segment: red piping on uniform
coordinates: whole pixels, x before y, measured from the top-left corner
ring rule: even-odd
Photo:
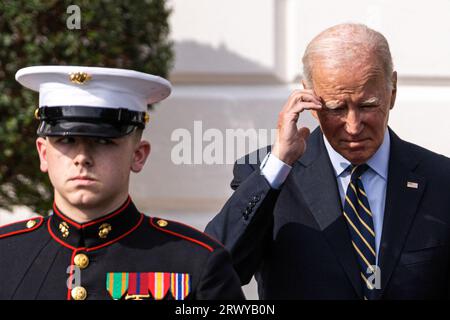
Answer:
[[[131,197],[129,195],[128,198],[124,205],[112,213],[107,215],[106,216],[88,223],[81,225],[77,223],[65,216],[60,212],[58,210],[55,202],[53,205],[54,212],[62,219],[67,222],[80,229],[99,223],[103,221],[108,220],[122,212],[128,206],[131,201]]]
[[[55,235],[51,229],[50,224],[51,219],[52,218],[48,219],[47,228],[49,232],[49,233],[52,237],[55,240],[62,245],[72,250],[76,250],[76,248],[69,245],[62,241]]]
[[[140,218],[137,224],[131,229],[125,233],[118,237],[110,241],[100,245],[96,247],[86,248],[85,247],[81,248],[76,248],[68,244],[61,240],[55,235],[51,229],[50,225],[50,221],[51,219],[48,220],[48,222],[47,226],[50,234],[54,239],[55,240],[62,245],[72,250],[83,250],[88,252],[96,250],[111,244],[123,238],[128,235],[139,227],[143,220],[143,214],[141,214]]]
[[[5,225],[1,226],[1,228],[19,223],[20,223],[32,220],[39,219],[39,221],[35,226],[31,228],[23,229],[16,231],[15,231],[1,235],[0,234],[0,239],[6,237],[13,235],[29,232],[34,230],[38,228],[42,225],[44,218],[42,217],[35,217],[37,218],[33,218],[25,220],[19,221]]]
[[[178,224],[182,225],[186,227],[194,230],[202,234],[214,242],[222,246],[223,247],[225,246],[220,242],[217,240],[213,238],[207,234],[193,227],[180,222],[175,222]]]
[[[39,218],[43,218],[41,217],[33,217],[28,219],[16,221],[8,224],[2,225],[1,224],[0,228],[2,228],[16,224],[18,224],[24,222],[28,222],[29,220],[33,220]]]
[[[74,251],[73,252],[70,261],[70,265],[69,282],[72,286],[72,281],[74,261],[75,256],[77,252],[84,251],[89,252],[94,251],[101,248],[118,241],[131,233],[138,228],[141,224],[145,215],[141,214],[140,218],[137,224],[131,229],[127,232],[123,234],[119,237],[96,247],[88,248],[84,247],[78,248],[73,247],[65,243],[58,238],[56,236],[52,231],[50,227],[50,220],[49,218],[48,228],[49,232],[54,239],[62,245]],[[71,300],[71,289],[68,285],[67,300]]]
[[[71,283],[70,284],[70,287],[68,286],[67,299],[67,300],[71,300],[71,291],[73,272],[74,262],[74,258],[76,254],[79,251],[81,251],[85,248],[78,248],[80,249],[75,249],[72,254],[70,262],[70,269],[69,278],[67,282],[67,284]]]
[[[108,245],[118,241],[131,233],[135,230],[140,226],[142,222],[144,217],[142,213],[139,220],[139,221],[134,227],[119,237],[108,242],[103,244],[96,247],[92,247],[85,250],[88,252],[94,251]]]
[[[211,252],[213,252],[214,251],[212,247],[202,242],[197,240],[180,234],[172,231],[170,231],[155,225],[153,222],[153,218],[150,218],[150,224],[154,227],[161,231],[171,234],[184,239],[198,244],[204,247],[210,251]]]

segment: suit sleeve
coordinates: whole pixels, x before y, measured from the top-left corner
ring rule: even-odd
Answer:
[[[245,297],[242,291],[240,281],[233,267],[230,255],[224,248],[214,249],[209,258],[206,265],[199,282],[196,298],[198,300],[244,300]]]
[[[214,237],[222,243],[231,254],[234,266],[243,285],[247,284],[255,273],[263,260],[264,250],[270,242],[272,238],[273,222],[273,209],[279,192],[271,188],[264,176],[260,174],[259,166],[255,166],[247,164],[240,164],[236,163],[234,167],[234,178],[230,185],[235,191],[220,212],[207,226],[205,232]]]

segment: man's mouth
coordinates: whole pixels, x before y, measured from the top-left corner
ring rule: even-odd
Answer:
[[[98,180],[90,176],[86,176],[80,175],[81,176],[76,176],[68,180],[76,183],[79,185],[89,185],[93,184]]]
[[[351,147],[356,147],[361,146],[369,140],[369,139],[365,138],[367,139],[358,139],[342,140],[344,144],[345,144]]]
[[[93,181],[96,180],[96,179],[90,176],[77,176],[70,179],[71,180],[89,180]]]

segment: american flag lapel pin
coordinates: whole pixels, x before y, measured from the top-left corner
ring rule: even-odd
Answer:
[[[419,186],[417,182],[413,182],[409,181],[407,183],[407,187],[409,188],[418,189],[418,185]]]

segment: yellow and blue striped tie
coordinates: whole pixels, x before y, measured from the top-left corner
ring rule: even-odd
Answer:
[[[360,267],[360,273],[364,296],[365,299],[372,299],[374,294],[372,278],[375,273],[376,256],[375,245],[375,234],[372,215],[369,204],[368,199],[361,180],[361,175],[370,167],[366,164],[355,166],[351,165],[347,168],[351,170],[351,180],[347,189],[343,210],[343,214],[347,222],[349,229],[353,246],[355,250]]]

